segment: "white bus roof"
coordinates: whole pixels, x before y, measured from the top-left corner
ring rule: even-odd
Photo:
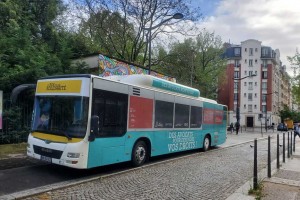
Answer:
[[[118,81],[124,83],[135,85],[137,86],[152,87],[167,91],[185,95],[198,98],[199,96],[200,98],[200,91],[194,88],[193,88],[179,84],[162,79],[149,75],[125,75],[121,76],[112,76],[104,77],[104,79]]]

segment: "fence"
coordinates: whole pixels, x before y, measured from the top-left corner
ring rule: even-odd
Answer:
[[[32,113],[33,107],[34,91],[25,91],[20,94],[15,104],[13,105],[10,99],[10,94],[3,94],[3,128],[0,132],[0,144],[19,143],[27,141],[28,136],[31,124]]]

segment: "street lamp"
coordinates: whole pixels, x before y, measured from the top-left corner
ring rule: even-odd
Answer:
[[[265,96],[266,100],[265,98],[266,104],[265,117],[265,129],[267,133],[267,103],[268,95],[270,95],[276,93],[276,94],[279,92],[271,92],[273,93],[269,93],[265,94]]]
[[[142,28],[145,30],[149,31],[148,33],[148,37],[149,53],[149,58],[148,69],[148,73],[150,76],[151,68],[151,39],[152,35],[151,32],[152,30],[157,28],[164,24],[165,23],[171,20],[172,19],[181,19],[183,18],[183,14],[179,13],[175,13],[173,16],[162,21],[158,24],[152,27],[152,24],[150,24],[150,27],[146,28]]]
[[[257,75],[256,74],[252,74],[247,76],[246,76],[242,78],[233,78],[233,80],[238,80],[237,87],[237,100],[236,115],[237,123],[239,123],[240,119],[240,114],[239,99],[239,84],[240,80],[242,80],[249,77],[253,77]]]

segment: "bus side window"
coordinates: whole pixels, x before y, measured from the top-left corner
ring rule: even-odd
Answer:
[[[191,106],[190,121],[190,128],[200,128],[202,124],[202,107]]]
[[[160,101],[161,100],[156,100],[155,105],[155,122],[154,127],[157,128],[173,128],[173,117],[174,103],[170,102]]]
[[[128,99],[128,95],[119,93],[100,90],[95,89],[94,92],[93,106],[92,109],[93,110],[92,115],[95,115],[99,117],[99,133],[95,137],[110,137],[121,136],[126,133],[127,123],[127,115]]]

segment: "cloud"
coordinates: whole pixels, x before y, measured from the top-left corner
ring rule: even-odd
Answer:
[[[223,0],[216,4],[215,10],[211,16],[207,16],[205,20],[199,23],[199,27],[204,28],[210,31],[215,31],[216,34],[221,36],[224,43],[229,41],[232,43],[237,44],[248,39],[255,39],[262,41],[262,45],[269,46],[275,49],[279,49],[283,65],[286,65],[289,73],[291,74],[290,64],[287,60],[286,56],[294,56],[297,47],[300,47],[300,11],[299,13],[300,5],[300,1],[296,0],[250,0],[246,1],[236,0]]]

